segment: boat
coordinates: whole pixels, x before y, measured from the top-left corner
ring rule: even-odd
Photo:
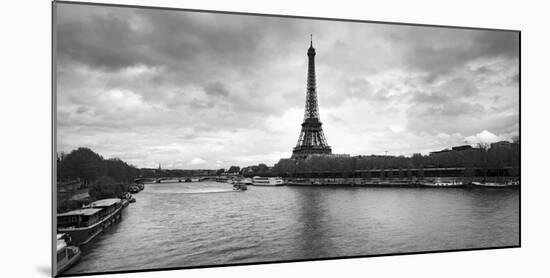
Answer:
[[[136,202],[135,198],[128,192],[126,192],[121,198],[123,206],[125,207],[132,203]]]
[[[520,185],[520,181],[518,180],[509,180],[511,181],[507,181],[506,184],[508,186],[518,186]]]
[[[57,234],[57,275],[62,273],[71,267],[80,259],[81,255],[81,251],[79,247],[71,245],[71,237],[67,234],[63,233],[61,234]]]
[[[256,176],[252,178],[252,183],[253,185],[262,186],[280,186],[284,184],[284,182],[282,178],[278,177],[264,177]]]
[[[246,184],[238,182],[233,185],[233,190],[238,191],[246,191],[247,189],[247,188]]]
[[[417,184],[422,186],[431,187],[459,187],[464,185],[463,181],[442,179],[436,178],[437,179],[422,181],[418,182]]]
[[[137,186],[139,190],[140,191],[144,190],[145,186],[143,183],[136,183],[135,186]]]
[[[314,183],[308,179],[298,178],[294,178],[296,179],[288,179],[286,182],[287,184],[292,185],[311,185]]]
[[[139,187],[135,185],[131,185],[129,188],[129,192],[131,193],[135,193],[134,194],[139,192],[140,191]]]
[[[122,201],[123,206],[125,207],[129,205],[129,203],[132,203],[132,200],[133,198],[135,203],[135,200],[129,192],[125,192],[120,198]]]
[[[246,185],[251,185],[253,184],[253,180],[250,178],[244,178],[240,180],[240,182]]]
[[[121,219],[121,211],[123,210],[124,206],[121,199],[117,198],[111,198],[109,199],[104,199],[93,202],[83,208],[63,213],[57,215],[57,229],[59,233],[66,233],[71,237],[72,241],[75,245],[84,245],[88,243],[102,232]]]
[[[480,182],[472,182],[472,185],[484,187],[504,187],[511,186],[506,183],[494,182],[490,182],[482,181]]]
[[[411,183],[407,180],[399,180],[395,179],[397,180],[383,181],[382,180],[379,184],[383,186],[397,186],[395,187],[404,186],[409,186],[410,184]],[[457,186],[459,185],[454,185],[453,183],[453,186]]]

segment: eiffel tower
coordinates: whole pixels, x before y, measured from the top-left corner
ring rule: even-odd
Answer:
[[[310,46],[307,53],[308,57],[308,63],[307,86],[304,119],[298,141],[293,150],[292,159],[305,158],[309,155],[314,154],[331,154],[332,150],[328,145],[322,129],[322,124],[320,120],[316,89],[315,66],[315,58],[316,52],[312,45],[312,35],[310,41]]]

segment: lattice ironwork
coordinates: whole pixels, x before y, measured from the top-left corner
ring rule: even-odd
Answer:
[[[308,119],[315,118],[319,119],[319,112],[317,98],[316,86],[315,63],[315,54],[316,56],[315,50],[311,45],[308,51],[308,73],[307,77],[306,98],[304,120],[305,121]]]
[[[316,53],[311,40],[310,47],[307,52],[308,58],[308,68],[306,94],[306,99],[304,116],[304,120],[297,144],[293,151],[292,158],[304,158],[311,154],[330,154],[332,149],[328,145],[322,129],[322,124],[320,120],[316,88],[315,65],[315,57]]]

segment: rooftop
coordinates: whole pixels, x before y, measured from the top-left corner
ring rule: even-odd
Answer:
[[[111,198],[109,199],[103,199],[95,201],[90,204],[90,207],[108,207],[120,202],[122,201],[118,198]]]
[[[92,215],[102,210],[99,208],[82,208],[84,209],[80,209],[67,212],[59,214],[57,214],[58,217],[63,216],[72,216],[85,215],[87,216]]]

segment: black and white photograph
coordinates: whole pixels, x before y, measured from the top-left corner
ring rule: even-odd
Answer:
[[[520,30],[443,26],[279,15],[82,3],[52,2],[53,137],[52,268],[54,276],[66,276],[320,260],[521,247],[520,196],[522,189],[520,114]]]

